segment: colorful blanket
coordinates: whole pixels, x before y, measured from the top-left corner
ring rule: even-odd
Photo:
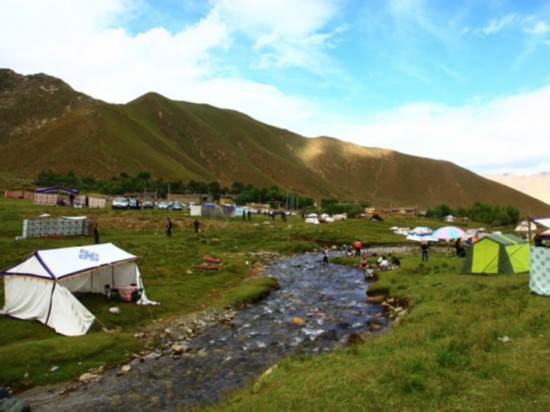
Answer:
[[[530,279],[529,286],[531,291],[540,295],[550,296],[550,248],[530,246]]]

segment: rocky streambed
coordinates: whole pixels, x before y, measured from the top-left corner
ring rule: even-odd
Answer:
[[[124,409],[128,411],[182,409],[201,404],[216,403],[225,392],[252,382],[282,358],[303,353],[312,354],[328,352],[336,346],[355,342],[366,334],[382,333],[390,321],[387,312],[393,318],[403,314],[402,302],[382,296],[366,297],[367,284],[360,270],[332,264],[323,267],[320,254],[307,254],[275,261],[265,269],[265,275],[277,277],[280,287],[261,302],[238,311],[230,310],[197,314],[173,320],[168,324],[153,325],[152,330],[144,334],[138,334],[135,338],[147,338],[147,333],[157,336],[157,348],[149,353],[136,355],[135,359],[120,368],[90,371],[76,382],[44,388],[35,388],[19,395],[29,401],[33,411],[102,411]]]

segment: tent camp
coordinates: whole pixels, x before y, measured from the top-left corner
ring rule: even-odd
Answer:
[[[21,319],[37,320],[49,326],[62,335],[75,336],[87,334],[95,318],[72,293],[103,293],[117,291],[122,300],[133,301],[139,304],[157,304],[147,299],[138,267],[136,263],[137,257],[124,251],[110,243],[102,244],[35,251],[23,262],[1,273],[4,277],[5,304],[0,313]]]
[[[206,203],[199,205],[190,205],[190,215],[193,216],[218,217],[234,217],[232,216],[226,216],[225,210],[227,210],[230,214],[234,212],[230,208],[226,209],[216,204],[212,203]]]
[[[506,274],[520,273],[529,271],[529,244],[524,240],[512,234],[490,234],[485,236],[476,242],[468,249],[464,265],[463,273]]]

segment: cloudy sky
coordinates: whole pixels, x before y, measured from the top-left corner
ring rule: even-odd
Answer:
[[[501,172],[528,173],[550,171],[550,1],[540,0],[203,0],[0,0],[0,66],[24,74],[44,73],[60,78],[77,90],[111,103],[126,103],[152,90],[174,100],[204,103],[241,111],[263,122],[310,137],[325,135],[369,147],[380,147],[429,158],[447,160],[481,174]]]

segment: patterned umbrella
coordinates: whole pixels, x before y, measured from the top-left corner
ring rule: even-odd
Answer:
[[[466,233],[461,229],[457,227],[453,226],[445,226],[438,229],[432,233],[432,236],[440,240],[451,240],[465,237]]]

